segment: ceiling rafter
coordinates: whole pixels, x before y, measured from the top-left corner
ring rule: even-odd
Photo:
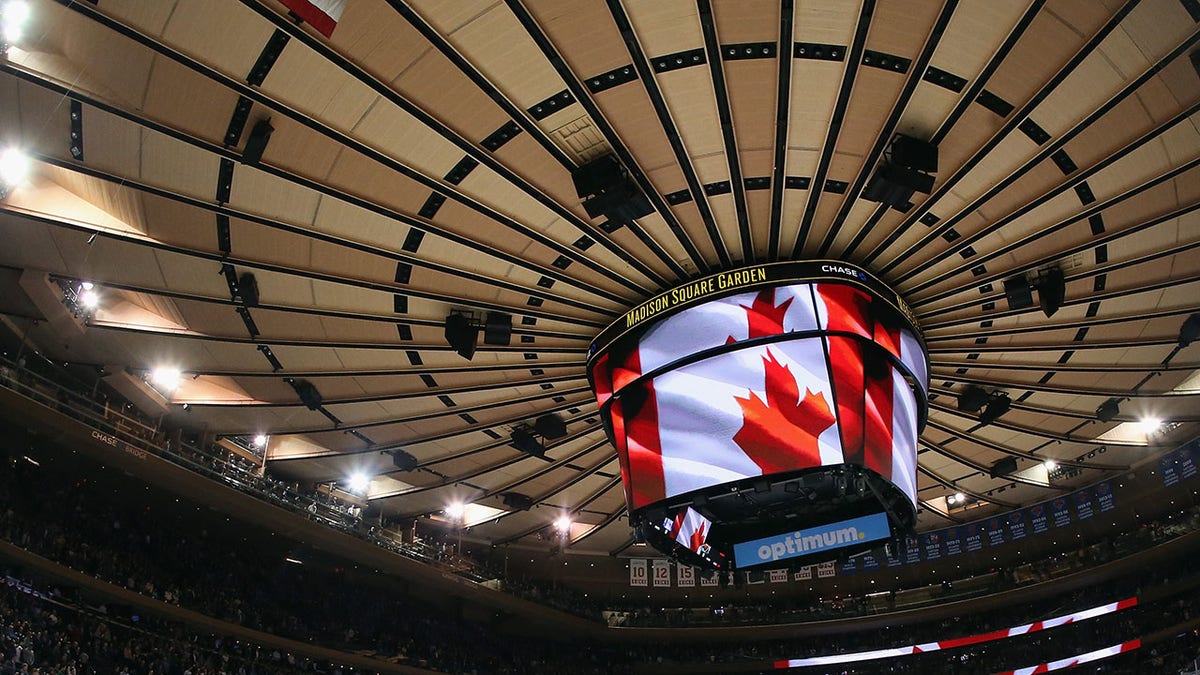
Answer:
[[[577,75],[572,71],[537,21],[520,0],[505,0],[508,7],[557,72],[575,98],[588,114],[615,154],[667,224],[671,232],[700,272],[707,272],[711,270],[663,198],[657,191],[645,172],[637,163],[633,155],[621,140],[603,114],[588,90],[581,83]],[[666,261],[678,280],[689,278],[689,273],[674,260]]]
[[[958,183],[1028,117],[1087,57],[1091,55],[1108,36],[1119,27],[1129,13],[1136,7],[1140,0],[1127,0],[1125,4],[1116,12],[1109,19],[1042,87],[1014,112],[1010,113],[1007,120],[997,132],[943,181],[927,198],[915,206],[903,221],[863,259],[866,264],[872,264],[928,212],[930,207],[949,194]]]

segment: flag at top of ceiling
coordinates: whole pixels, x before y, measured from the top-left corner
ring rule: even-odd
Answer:
[[[342,13],[347,0],[281,0],[283,5],[326,37],[330,37]]]

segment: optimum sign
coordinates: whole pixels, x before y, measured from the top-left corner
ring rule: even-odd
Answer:
[[[735,564],[739,567],[747,567],[836,549],[890,537],[890,530],[886,514],[880,513],[812,528],[737,544],[734,547]]]

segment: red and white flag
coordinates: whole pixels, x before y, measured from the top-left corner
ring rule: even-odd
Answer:
[[[347,0],[281,0],[283,5],[326,37],[330,37],[344,10]]]
[[[593,364],[593,379],[601,406],[617,393],[609,414],[631,509],[694,490],[760,475],[845,463],[859,464],[894,482],[915,504],[916,399],[902,373],[863,341],[881,346],[907,366],[924,388],[926,375],[925,358],[916,337],[901,327],[878,320],[869,295],[856,287],[834,283],[801,284],[723,297],[680,312],[654,325],[626,354],[611,350]],[[666,368],[683,357],[750,339],[807,331],[828,333],[728,351],[674,369]],[[624,389],[645,374],[653,378]]]
[[[690,507],[689,507],[679,513],[672,519],[667,519],[664,523],[664,527],[672,539],[694,552],[698,552],[705,543],[711,527],[712,522]]]

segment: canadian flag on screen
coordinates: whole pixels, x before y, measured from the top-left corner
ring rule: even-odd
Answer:
[[[281,0],[283,5],[326,37],[330,37],[343,12],[347,0]]]
[[[670,496],[758,475],[849,462],[864,466],[895,482],[910,498],[915,498],[916,403],[912,393],[899,371],[869,351],[856,338],[833,335],[826,342],[817,336],[739,349],[666,372],[644,386],[622,391],[624,384],[688,354],[730,343],[791,332],[821,330],[860,336],[899,356],[919,348],[913,338],[871,319],[870,296],[851,286],[840,284],[800,284],[722,298],[668,317],[645,334],[631,354],[612,355],[596,364],[612,376],[595,375],[602,404],[613,392],[621,393],[610,410],[629,501],[634,509]]]
[[[693,552],[699,552],[700,548],[705,544],[711,522],[689,506],[688,508],[679,513],[673,519],[667,518],[663,524],[670,537]]]

